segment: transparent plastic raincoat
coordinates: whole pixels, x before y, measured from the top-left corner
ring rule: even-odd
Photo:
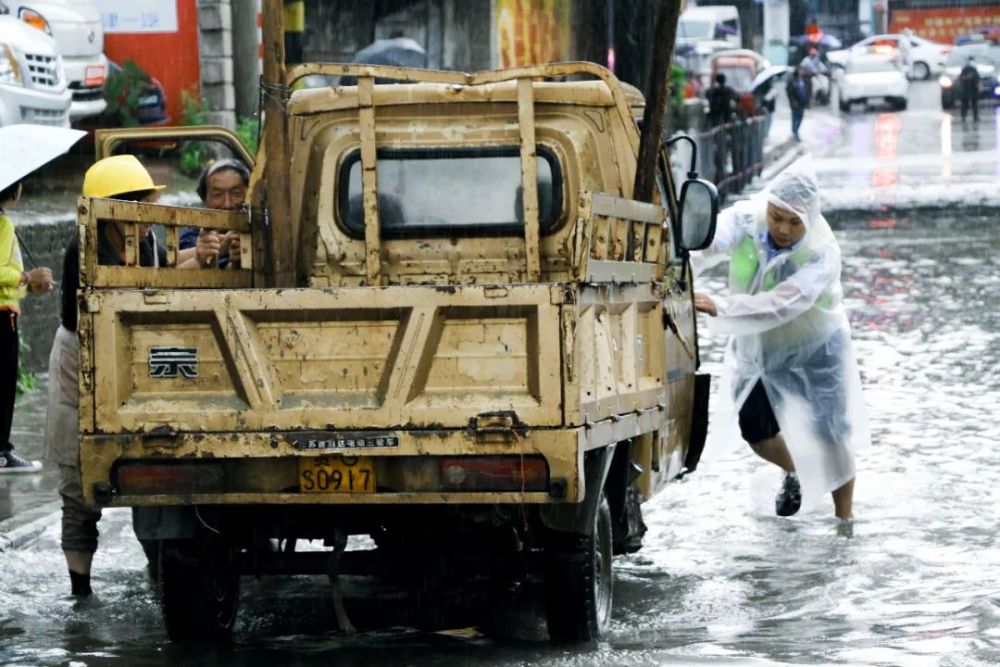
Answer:
[[[709,319],[712,330],[729,334],[720,389],[721,412],[732,411],[732,420],[758,380],[762,382],[796,467],[806,503],[838,488],[854,477],[854,452],[868,445],[869,433],[859,374],[851,341],[849,323],[842,306],[840,247],[820,211],[817,179],[804,159],[782,172],[766,190],[721,212],[713,245],[691,257],[696,274],[721,261],[729,260],[729,296],[712,296],[719,314]],[[795,213],[807,228],[804,237],[784,251],[768,253],[767,203]],[[709,439],[709,452],[741,441],[728,428]]]

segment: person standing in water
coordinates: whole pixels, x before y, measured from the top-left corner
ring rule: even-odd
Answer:
[[[720,213],[714,242],[706,250],[691,255],[696,274],[719,261],[729,261],[729,295],[724,297],[697,292],[693,298],[696,309],[711,316],[711,329],[730,335],[726,351],[723,400],[731,399],[738,410],[741,434],[756,454],[786,472],[774,505],[778,516],[791,516],[800,510],[803,493],[814,496],[832,492],[835,517],[845,521],[852,520],[855,476],[854,453],[869,443],[869,432],[848,320],[842,305],[840,246],[821,212],[817,179],[803,159],[778,176],[765,191]]]

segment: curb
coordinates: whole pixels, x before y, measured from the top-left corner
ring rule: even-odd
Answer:
[[[764,181],[769,181],[775,176],[786,168],[793,162],[806,152],[801,144],[790,138],[790,139],[775,147],[771,152],[770,159],[766,160],[766,165],[762,170],[759,177]]]
[[[58,521],[58,517],[53,517],[61,510],[61,500],[55,500],[28,511],[18,516],[9,518],[0,523],[0,553],[10,550],[22,548],[37,539],[54,521]]]

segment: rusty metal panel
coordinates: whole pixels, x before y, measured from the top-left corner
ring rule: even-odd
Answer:
[[[581,286],[576,301],[575,353],[574,381],[566,381],[566,404],[576,406],[565,418],[568,424],[591,423],[639,410],[665,405],[668,397],[665,379],[668,373],[663,353],[667,343],[662,324],[662,307],[658,291],[647,285]]]
[[[118,144],[128,141],[176,141],[181,139],[196,140],[212,140],[220,142],[232,150],[244,162],[252,168],[255,160],[235,132],[223,126],[205,125],[205,126],[99,129],[95,131],[95,160],[114,155]]]
[[[646,283],[661,279],[663,271],[659,240],[666,215],[666,210],[656,204],[649,204],[617,197],[604,193],[589,193],[588,198],[591,218],[582,222],[583,226],[592,228],[591,245],[590,251],[583,258],[586,264],[582,271],[585,280],[592,283],[617,282]],[[647,244],[651,254],[646,254]]]
[[[116,494],[109,505],[296,503],[320,504],[357,503],[375,504],[388,503],[440,504],[453,503],[498,503],[503,504],[573,502],[582,499],[580,443],[595,447],[598,440],[580,428],[528,429],[521,432],[486,434],[465,430],[380,430],[379,435],[393,437],[394,447],[304,449],[295,443],[301,439],[294,431],[273,433],[246,431],[230,433],[200,432],[176,435],[88,435],[81,438],[81,472],[84,494],[92,505],[94,484],[114,485],[115,467],[133,461],[223,462],[232,474],[228,476],[233,488],[221,493],[131,496]],[[556,499],[545,492],[450,493],[441,490],[381,492],[369,494],[306,494],[298,492],[297,460],[307,457],[325,457],[341,455],[370,457],[381,471],[393,467],[393,460],[464,456],[544,455],[549,471],[549,478],[565,482],[565,496]],[[402,488],[416,480],[403,468],[393,479]],[[309,434],[318,437],[335,437],[343,432],[328,430]],[[599,437],[610,438],[614,433],[602,432]],[[626,419],[626,425],[635,423],[635,416]]]
[[[359,93],[359,119],[362,173],[365,240],[366,251],[365,256],[367,280],[369,285],[378,285],[380,281],[381,256],[379,212],[377,190],[375,118],[372,96],[374,78],[366,76],[359,79],[358,83]]]
[[[104,433],[203,430],[324,428],[329,424],[354,428],[396,424],[463,427],[477,414],[502,410],[514,411],[521,423],[546,426],[561,425],[561,364],[545,361],[560,359],[560,315],[547,286],[512,286],[500,302],[485,296],[486,287],[439,289],[418,287],[371,289],[159,292],[154,300],[134,291],[104,291],[104,308],[93,316],[96,394],[100,397],[95,430]],[[166,375],[156,364],[157,355],[179,349],[195,360],[188,376],[174,368]]]
[[[524,224],[524,232],[527,267],[526,277],[529,282],[537,282],[540,270],[539,249],[539,211],[537,177],[533,87],[531,79],[523,78],[518,80],[518,115],[520,134],[522,201]]]
[[[248,267],[228,270],[186,270],[177,268],[177,228],[187,226],[236,231],[251,238],[249,222],[245,213],[205,209],[197,209],[105,199],[81,197],[78,206],[78,229],[83,258],[81,262],[81,285],[87,287],[206,287],[231,288],[253,286],[253,276]],[[138,247],[144,227],[158,223],[167,229],[167,266],[155,268],[138,266]],[[125,266],[104,266],[97,263],[98,229],[101,224],[115,224],[122,231],[125,243]]]

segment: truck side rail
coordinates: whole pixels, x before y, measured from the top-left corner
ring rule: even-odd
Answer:
[[[81,197],[78,204],[77,228],[82,255],[80,264],[81,284],[89,287],[240,288],[253,286],[252,257],[253,241],[249,219],[245,212],[169,206],[98,198]],[[239,269],[203,271],[178,269],[179,235],[181,228],[193,227],[223,231],[235,231],[240,234],[241,264]],[[155,224],[165,227],[166,264],[153,270],[139,265],[139,249],[143,227]],[[98,231],[101,226],[110,223],[120,225],[125,241],[124,266],[107,266],[98,263]]]
[[[661,206],[623,198],[604,193],[583,191],[580,196],[580,205],[575,238],[575,263],[578,280],[588,283],[649,283],[663,279],[665,267],[665,252],[670,240],[664,238],[667,213]]]

